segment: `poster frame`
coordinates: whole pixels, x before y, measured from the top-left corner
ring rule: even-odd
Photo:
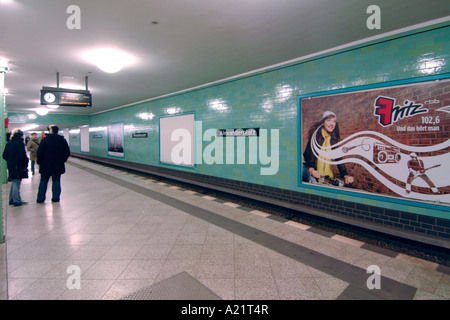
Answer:
[[[85,154],[89,154],[90,152],[90,138],[89,125],[85,126],[80,127],[80,152]],[[88,130],[87,136],[88,148],[89,149],[88,151],[84,151],[82,150],[83,146],[83,138],[82,129],[84,129],[87,128]]]
[[[107,155],[110,157],[121,158],[125,158],[125,131],[124,133],[125,126],[123,122],[114,122],[116,123],[112,123],[108,124],[107,129],[107,141],[106,139]],[[111,126],[117,125],[120,124],[122,125],[122,139],[123,151],[120,156],[118,152],[117,154],[111,153],[111,151],[109,149],[109,145],[111,130]]]
[[[196,148],[196,113],[193,111],[188,111],[186,112],[170,114],[159,116],[158,121],[158,155],[159,159],[158,160],[160,165],[169,166],[177,168],[191,169],[195,170],[197,169]],[[194,116],[194,126],[193,139],[194,163],[192,166],[184,165],[180,165],[161,161],[161,130],[160,126],[162,117],[163,118],[178,116],[188,115],[191,114]]]
[[[298,153],[297,160],[298,175],[297,178],[297,186],[317,192],[327,192],[332,194],[336,194],[337,197],[342,196],[349,196],[378,201],[389,202],[395,204],[431,209],[450,212],[450,204],[434,202],[410,198],[403,198],[386,194],[377,194],[362,190],[344,189],[318,184],[306,183],[302,181],[303,163],[302,159],[304,147],[302,144],[302,123],[301,100],[306,98],[345,93],[362,91],[366,90],[377,89],[414,84],[418,84],[425,82],[450,79],[450,73],[443,74],[391,81],[366,85],[321,91],[303,94],[297,96],[297,140]]]

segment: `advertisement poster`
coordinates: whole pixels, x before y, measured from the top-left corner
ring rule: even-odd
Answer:
[[[440,80],[364,90],[313,96],[301,98],[299,104],[302,161],[301,184],[314,184],[352,191],[361,191],[373,194],[394,196],[409,199],[450,204],[450,80]]]
[[[123,123],[118,123],[116,124],[108,125],[108,155],[110,155],[120,157],[124,157],[124,128]]]

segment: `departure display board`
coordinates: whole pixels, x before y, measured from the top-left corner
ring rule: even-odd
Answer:
[[[59,105],[66,106],[91,106],[91,94],[81,93],[60,92],[60,96]]]
[[[92,106],[92,97],[89,91],[77,90],[73,90],[57,88],[46,88],[41,90],[41,94],[40,96],[42,105],[56,105],[65,106],[84,107],[88,107]]]

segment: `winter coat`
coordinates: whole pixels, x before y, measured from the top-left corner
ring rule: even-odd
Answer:
[[[22,137],[12,137],[10,141],[6,144],[5,149],[2,155],[3,159],[7,161],[7,166],[9,174],[9,179],[19,179],[28,177],[28,162],[29,160],[26,154],[25,147]]]
[[[60,175],[65,173],[65,163],[70,155],[70,150],[66,140],[63,136],[56,134],[48,134],[45,139],[41,140],[40,145],[37,151],[37,162],[39,165],[39,173],[45,176]]]
[[[39,139],[35,138],[37,139],[30,139],[26,146],[27,149],[30,153],[30,160],[32,161],[36,161],[37,159],[37,150],[39,146]]]

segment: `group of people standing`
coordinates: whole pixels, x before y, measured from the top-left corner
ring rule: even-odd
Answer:
[[[38,139],[36,133],[32,134],[25,147],[23,130],[18,129],[14,129],[2,155],[3,159],[7,161],[8,175],[9,180],[12,182],[9,197],[9,204],[17,207],[28,203],[22,200],[20,194],[20,188],[21,180],[28,177],[28,164],[31,160],[31,171],[34,176],[35,172],[35,163],[39,164],[39,172],[41,175],[36,202],[41,203],[45,202],[48,183],[52,177],[52,202],[59,202],[61,191],[61,175],[65,173],[65,163],[70,155],[70,150],[67,142],[64,137],[58,134],[59,128],[55,124],[48,127],[49,134],[45,135]],[[30,152],[30,158],[28,158],[25,148]]]

